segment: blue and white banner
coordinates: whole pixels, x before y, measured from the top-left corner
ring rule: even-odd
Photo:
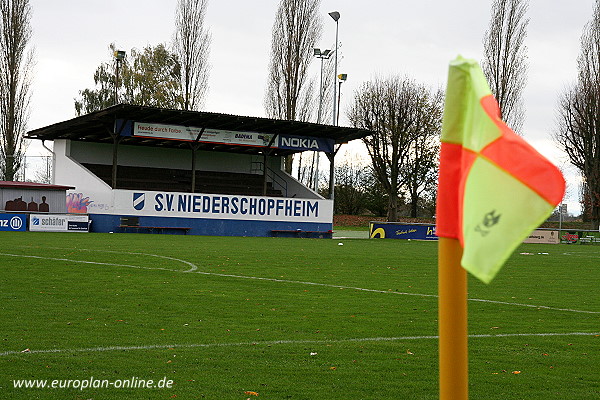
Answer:
[[[331,200],[315,199],[306,199],[217,194],[200,194],[146,191],[114,190],[114,207],[111,213],[120,215],[170,217],[267,221],[311,222],[324,223],[331,223],[333,216],[333,204]]]
[[[0,214],[0,231],[26,231],[27,224],[26,223],[26,215],[22,214]]]
[[[281,135],[278,138],[278,147],[282,149],[300,150],[304,151],[306,150],[321,151],[330,153],[334,151],[334,147],[335,141],[332,139],[303,136]]]

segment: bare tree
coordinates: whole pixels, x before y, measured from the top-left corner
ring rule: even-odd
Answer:
[[[33,62],[33,50],[27,51],[27,47],[32,35],[30,24],[31,14],[31,7],[28,0],[0,0],[0,137],[1,141],[0,166],[0,179],[12,181],[21,167],[24,153],[23,136],[26,130],[29,115]]]
[[[592,18],[585,27],[581,40],[581,50],[578,60],[578,80],[576,84],[566,89],[559,99],[558,110],[558,126],[555,136],[555,140],[564,150],[572,163],[580,172],[584,180],[582,191],[582,202],[584,206],[585,216],[598,228],[600,221],[600,0],[597,0]]]
[[[482,68],[489,83],[492,92],[499,104],[503,121],[517,133],[521,132],[524,121],[524,106],[522,98],[522,94],[527,81],[528,66],[527,61],[527,48],[524,42],[527,35],[527,28],[529,20],[526,16],[528,8],[528,0],[493,0],[490,23],[484,37],[484,59],[482,63]]]
[[[319,15],[320,0],[280,0],[272,31],[271,58],[269,68],[268,80],[264,104],[267,116],[271,118],[306,121],[310,120],[314,105],[312,98],[314,91],[314,82],[309,82],[308,73],[309,66],[313,59],[313,50],[321,35],[322,29],[322,20]],[[291,174],[292,160],[289,156],[285,161],[285,170]]]
[[[366,200],[369,183],[370,173],[369,168],[365,166],[363,160],[355,155],[351,158],[347,153],[344,160],[335,170],[336,194],[334,204],[334,212],[338,214],[357,215],[366,209]]]
[[[422,149],[418,146],[431,146],[433,142],[429,140],[423,140],[424,136],[436,135],[440,133],[442,111],[441,94],[431,93],[429,89],[407,78],[394,77],[383,80],[378,78],[364,84],[355,93],[354,103],[347,116],[354,126],[374,131],[374,134],[363,139],[371,158],[373,171],[389,197],[388,206],[388,221],[396,221],[399,217],[400,195],[409,187],[420,187],[424,183],[410,184],[414,180],[419,180],[416,175],[427,177],[429,173],[421,170],[434,167],[422,161],[421,155],[435,150]]]
[[[33,156],[40,159],[40,162],[38,162],[33,174],[33,181],[41,183],[50,184],[52,183],[53,167],[53,156],[43,156]]]
[[[178,0],[175,23],[176,29],[174,44],[175,52],[178,56],[181,67],[181,78],[184,101],[183,110],[198,110],[202,107],[208,87],[209,65],[208,59],[211,41],[211,36],[204,24],[208,0]]]
[[[425,195],[434,197],[437,190],[437,183],[440,145],[439,136],[441,128],[444,94],[439,90],[431,94],[423,92],[421,99],[422,103],[421,118],[416,125],[417,132],[413,142],[408,150],[407,162],[402,172],[404,189],[407,193],[410,209],[410,216],[414,218],[418,216],[419,207]]]

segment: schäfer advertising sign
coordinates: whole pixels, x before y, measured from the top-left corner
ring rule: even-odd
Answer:
[[[88,232],[88,228],[89,216],[85,215],[75,215],[53,214],[31,214],[30,219],[29,230],[32,231],[59,232]]]

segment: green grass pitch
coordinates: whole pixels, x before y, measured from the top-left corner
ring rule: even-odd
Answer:
[[[324,399],[437,399],[437,243],[393,240],[332,240],[210,237],[130,234],[65,234],[1,232],[0,237],[1,302],[0,389],[3,398],[24,399]],[[469,365],[471,399],[600,399],[600,245],[522,245],[489,286],[469,277]],[[159,381],[165,377],[173,382],[170,388],[14,388],[14,380],[125,380],[134,378]]]

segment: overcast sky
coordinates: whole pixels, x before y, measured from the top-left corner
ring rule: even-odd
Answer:
[[[341,125],[348,125],[344,114],[353,97],[353,92],[364,82],[376,76],[406,75],[434,87],[445,87],[448,62],[459,54],[481,61],[483,52],[482,38],[489,22],[491,0],[410,0],[321,0],[324,29],[319,48],[331,48],[335,41],[335,23],[326,13],[336,10],[340,12],[339,33],[343,56],[338,73],[348,73],[348,81],[342,86]],[[170,44],[174,29],[175,0],[105,0],[101,2],[74,0],[31,0],[33,37],[37,60],[33,90],[29,128],[34,129],[75,117],[74,100],[80,90],[93,87],[93,74],[98,65],[109,60],[109,44],[114,43],[124,51],[161,43]],[[210,0],[205,23],[212,35],[209,88],[205,104],[205,111],[265,117],[263,102],[270,50],[271,32],[278,0]],[[549,140],[555,124],[557,95],[576,78],[576,61],[582,29],[592,14],[594,0],[530,0],[528,16],[530,20],[526,42],[529,58],[529,79],[525,90],[526,118],[523,135],[533,146],[560,166],[566,165],[565,159]],[[571,172],[567,178],[570,186],[569,211],[577,207],[577,183]],[[318,78],[319,64],[316,59],[312,67],[314,76]],[[32,145],[29,154],[40,154],[39,145]]]

